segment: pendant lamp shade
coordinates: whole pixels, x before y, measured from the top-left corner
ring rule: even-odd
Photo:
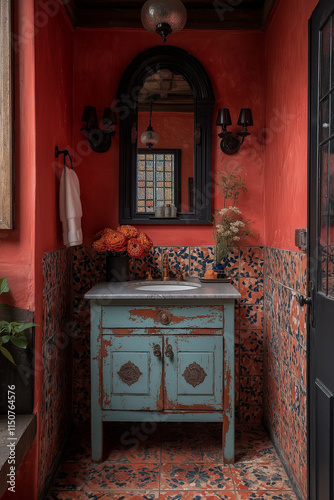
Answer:
[[[156,32],[162,36],[163,43],[165,42],[168,34],[178,32],[184,28],[187,18],[187,11],[183,4],[180,0],[147,0],[143,6],[141,12],[141,20],[145,29],[151,32]]]

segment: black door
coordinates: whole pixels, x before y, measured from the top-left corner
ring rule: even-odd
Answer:
[[[310,289],[313,285],[311,313],[310,335],[309,400],[310,500],[334,500],[334,316],[334,0],[320,0],[310,20],[310,104],[309,124],[310,138],[309,163],[309,227],[310,231],[309,250]]]

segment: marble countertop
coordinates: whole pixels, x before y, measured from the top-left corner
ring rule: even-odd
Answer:
[[[189,278],[182,282],[172,281],[165,282],[154,280],[153,282],[141,281],[117,282],[100,282],[85,294],[85,298],[91,300],[160,300],[179,300],[177,299],[203,300],[218,299],[222,300],[233,299],[239,299],[241,296],[237,289],[229,283],[201,283],[198,278]],[[188,283],[193,283],[199,285],[188,290],[178,290],[150,291],[149,283],[160,284],[186,285]],[[143,289],[139,290],[133,288],[141,284],[146,285]]]

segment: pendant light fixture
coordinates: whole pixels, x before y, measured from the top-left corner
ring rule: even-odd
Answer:
[[[185,25],[187,18],[187,12],[185,7],[180,0],[147,0],[143,6],[141,12],[141,20],[145,29],[151,32],[155,32],[162,36],[162,42],[165,42],[168,35],[182,30]]]
[[[141,138],[140,139],[142,143],[150,149],[159,142],[159,134],[154,131],[152,125],[151,126],[152,109],[153,99],[161,96],[151,96],[150,99],[150,112],[149,125],[146,131],[141,134]]]

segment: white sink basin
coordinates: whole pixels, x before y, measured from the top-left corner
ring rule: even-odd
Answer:
[[[147,281],[149,282],[144,282],[130,283],[125,286],[135,290],[151,292],[157,292],[178,291],[183,291],[190,290],[201,287],[200,283],[189,282],[169,281],[166,282],[162,281]]]

